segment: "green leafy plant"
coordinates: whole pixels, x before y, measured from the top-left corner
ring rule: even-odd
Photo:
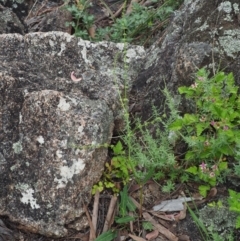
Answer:
[[[97,30],[97,35],[99,40],[106,39],[106,36],[110,40],[116,42],[125,42],[123,41],[132,42],[136,42],[136,40],[138,44],[143,44],[149,36],[159,23],[161,21],[165,21],[169,16],[183,1],[165,1],[165,3],[159,7],[155,9],[155,8],[143,6],[137,3],[133,3],[132,10],[131,14],[125,14],[120,18],[116,19],[114,23],[110,27],[106,28],[101,28]]]
[[[132,165],[130,165],[129,161],[125,152],[122,145],[121,141],[118,141],[116,145],[111,145],[111,148],[113,152],[113,156],[110,162],[105,163],[105,171],[104,171],[102,179],[97,184],[93,186],[92,193],[95,194],[97,190],[101,192],[105,189],[110,189],[115,193],[119,193],[120,189],[121,190],[122,186],[124,186],[128,183],[131,176],[132,169]]]
[[[240,115],[239,111],[240,105],[240,99],[238,95],[238,87],[235,85],[232,73],[227,74],[220,72],[209,78],[209,73],[204,69],[200,69],[197,73],[195,83],[188,87],[184,86],[179,88],[180,94],[184,94],[189,101],[192,109],[192,114],[186,113],[183,117],[178,119],[168,127],[189,146],[185,156],[186,165],[190,166],[194,164],[198,166],[199,164],[203,162],[211,166],[216,165],[221,166],[221,162],[231,156],[236,160],[239,161],[239,146],[240,129],[239,131]],[[204,174],[201,178],[205,178]]]
[[[123,190],[120,193],[119,213],[119,217],[117,217],[115,218],[115,222],[118,224],[124,224],[135,220],[135,217],[129,215],[128,213],[130,212],[134,212],[136,208],[136,207],[129,196],[128,195],[127,186],[124,186]]]
[[[217,182],[217,178],[222,174],[220,173],[224,171],[228,168],[227,166],[227,162],[221,161],[217,166],[216,164],[212,166],[209,168],[207,164],[203,162],[197,167],[198,166],[192,166],[187,169],[186,168],[186,172],[193,174],[196,178],[196,181],[202,181],[206,184],[199,186],[199,193],[204,197],[208,196],[207,195],[207,191],[209,191],[211,187],[212,187],[216,186]]]
[[[143,186],[150,178],[158,182],[162,182],[162,190],[165,192],[169,192],[174,189],[174,182],[181,175],[181,181],[186,180],[186,176],[183,172],[182,168],[178,166],[174,153],[173,137],[167,127],[179,117],[177,109],[178,104],[172,97],[166,87],[162,90],[166,98],[166,105],[169,110],[169,114],[167,116],[164,110],[161,114],[156,108],[153,108],[153,115],[152,119],[143,123],[139,120],[135,120],[134,127],[129,126],[130,121],[127,121],[126,126],[126,134],[121,137],[126,146],[128,155],[132,165],[132,175],[139,185]],[[151,125],[154,129],[154,135],[150,130]]]
[[[229,189],[228,192],[229,190],[229,199],[228,197],[229,210],[234,212],[238,214],[238,216],[236,222],[236,228],[239,229],[240,227],[240,193],[237,192],[233,190]]]
[[[111,16],[113,23],[109,26],[102,28],[96,28],[95,38],[93,40],[91,37],[88,33],[89,28],[93,25],[94,21],[94,16],[88,13],[87,9],[90,5],[90,2],[87,0],[78,0],[76,4],[72,5],[67,5],[67,10],[71,13],[73,17],[73,21],[67,23],[67,25],[71,25],[74,29],[74,34],[78,37],[82,37],[83,39],[90,40],[100,41],[104,40],[108,40],[116,42],[135,42],[139,44],[143,43],[153,32],[159,24],[161,27],[160,21],[164,22],[174,10],[178,8],[183,1],[181,0],[167,0],[160,6],[156,8],[143,6],[137,3],[133,3],[132,10],[130,14],[124,14],[119,18],[115,18]],[[126,8],[126,1],[125,6]]]
[[[93,25],[94,21],[94,16],[89,14],[87,10],[90,6],[90,1],[88,0],[77,0],[75,4],[70,5],[66,5],[66,9],[72,14],[73,19],[71,22],[67,22],[66,24],[67,26],[71,25],[73,27],[75,36],[80,37],[84,39],[90,39],[90,36],[88,32],[91,26]]]
[[[149,231],[155,230],[154,229],[154,227],[152,223],[147,221],[143,221],[145,222],[142,222],[142,226],[144,230]]]
[[[95,241],[110,241],[114,240],[117,236],[117,231],[115,230],[110,230],[108,231],[103,233],[96,238]]]

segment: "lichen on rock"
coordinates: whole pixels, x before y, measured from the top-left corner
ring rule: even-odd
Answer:
[[[4,60],[0,68],[0,105],[0,129],[0,215],[6,215],[13,221],[20,223],[25,229],[42,234],[46,236],[61,237],[67,235],[67,225],[71,223],[71,228],[74,228],[74,220],[80,220],[75,224],[78,231],[80,228],[79,224],[86,226],[86,220],[84,216],[83,203],[88,204],[90,200],[92,187],[101,177],[108,151],[106,146],[110,144],[115,120],[121,112],[121,105],[120,98],[124,84],[131,85],[139,70],[145,57],[145,52],[142,47],[126,46],[127,57],[129,66],[127,78],[125,78],[123,55],[125,50],[118,44],[105,42],[99,43],[93,43],[59,32],[52,32],[48,33],[31,33],[24,36],[16,34],[6,34],[0,35],[0,59]],[[70,78],[73,71],[80,81],[75,82]]]

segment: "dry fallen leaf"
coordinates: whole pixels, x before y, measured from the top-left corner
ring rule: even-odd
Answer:
[[[89,36],[93,39],[95,38],[96,27],[93,25],[88,29]]]
[[[146,237],[147,240],[152,240],[156,238],[157,238],[158,234],[159,236],[159,232],[156,228],[155,230],[147,234]]]
[[[180,235],[179,237],[178,235],[179,241],[190,241],[190,239],[188,235]]]
[[[210,199],[214,197],[215,195],[216,197],[217,192],[217,188],[216,187],[212,187],[214,188],[210,188],[212,189],[208,192],[207,199]]]
[[[193,198],[185,197],[181,197],[177,199],[174,199],[163,201],[159,204],[154,206],[153,209],[154,211],[169,212],[179,211],[184,210],[184,206],[183,203],[185,202],[189,202],[194,200]]]
[[[184,206],[184,210],[182,210],[179,212],[180,213],[175,216],[175,220],[177,221],[185,219],[186,215],[187,207],[185,203]]]
[[[129,234],[129,238],[130,237],[136,241],[146,241],[146,239],[144,239],[135,235]]]

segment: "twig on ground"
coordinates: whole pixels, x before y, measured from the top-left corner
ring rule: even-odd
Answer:
[[[130,198],[131,200],[138,209],[143,211],[147,210],[143,207],[141,207],[141,206],[134,198],[130,196]]]
[[[100,0],[100,1],[105,7],[108,13],[111,17],[112,20],[114,20],[114,18],[115,18],[113,13],[106,3],[105,2],[104,0]]]
[[[158,231],[170,240],[173,241],[178,241],[178,237],[177,237],[171,232],[167,229],[152,218],[149,213],[145,212],[143,214],[144,219],[147,221],[151,222],[155,228],[157,228]]]
[[[114,16],[115,18],[119,16],[123,10],[125,6],[125,3],[123,3],[120,7],[114,14]]]
[[[138,3],[139,0],[131,0],[131,2],[128,7],[126,11],[126,15],[129,15],[132,11],[133,2],[134,3]]]
[[[117,196],[113,195],[115,196],[112,196],[108,210],[106,218],[104,225],[103,232],[109,231],[107,230],[109,229],[111,225],[111,221],[115,208],[117,200]]]
[[[129,222],[130,228],[131,233],[133,233],[133,221],[131,221]],[[129,212],[129,216],[134,217],[134,216],[133,212]]]
[[[90,215],[85,204],[83,202],[83,207],[87,217],[89,223],[90,229],[90,236],[93,237],[93,240],[96,239],[95,231],[94,230],[93,223],[92,223]]]
[[[135,240],[136,241],[146,241],[146,239],[144,239],[135,235],[129,234],[128,236]]]
[[[93,211],[92,218],[93,230],[96,237],[96,233],[97,223],[98,215],[99,199],[99,195],[100,197],[99,191],[96,191],[94,198]],[[91,231],[89,241],[95,240],[94,239],[94,238],[92,234],[92,233]]]
[[[25,21],[28,19],[31,14],[31,13],[33,10],[33,9],[37,3],[39,1],[37,0],[36,0],[29,12],[27,18],[26,16]]]

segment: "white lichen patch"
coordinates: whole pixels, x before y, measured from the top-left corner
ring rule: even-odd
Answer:
[[[199,2],[200,4],[202,0],[197,0],[193,1],[186,1],[186,5],[188,2],[191,2],[191,5],[189,6],[190,14],[194,13],[199,7],[198,8]]]
[[[83,132],[84,127],[83,126],[79,126],[78,128],[78,132],[81,133]]]
[[[44,140],[43,136],[41,136],[37,137],[37,139],[38,143],[42,145],[43,143],[44,145]]]
[[[136,59],[137,61],[137,59],[145,57],[146,54],[144,48],[140,46],[135,46],[134,50],[133,48],[127,50],[126,55],[126,62],[129,63],[133,60],[131,59]]]
[[[21,153],[22,149],[23,150],[22,146],[21,141],[17,141],[19,142],[13,143],[12,149],[13,147],[14,153],[18,154]]]
[[[37,200],[33,197],[34,191],[32,188],[30,188],[28,184],[18,184],[20,185],[16,185],[16,188],[21,191],[22,197],[21,199],[20,199],[22,203],[26,204],[30,204],[30,205],[32,209],[36,209],[40,208],[40,205],[37,204]]]
[[[65,97],[70,100],[71,100],[71,101],[75,106],[79,103],[78,102],[75,98],[71,98],[68,96]]]
[[[66,48],[65,42],[64,44],[62,41],[61,45],[61,49],[59,53],[56,55],[61,56],[62,53]]]
[[[56,153],[56,155],[59,159],[62,158],[63,154],[62,156],[62,151],[61,150],[57,150]]]
[[[68,148],[67,147],[68,142],[66,138],[64,141],[63,139],[60,143],[60,147],[62,147],[64,149]]]
[[[206,30],[209,26],[206,21],[205,21],[203,25],[202,26],[197,29],[201,31],[202,31]]]
[[[59,100],[58,108],[63,111],[66,111],[70,109],[70,104],[66,102],[66,100],[64,98],[60,97],[60,102]]]
[[[29,189],[24,192],[22,192],[22,196],[24,197],[21,198],[21,202],[27,204],[29,203],[30,204],[32,209],[37,209],[41,207],[37,204],[37,200],[33,197],[34,191],[31,187],[30,189]]]
[[[240,30],[234,29],[236,30],[225,30],[224,32],[224,36],[219,37],[219,43],[224,50],[227,56],[234,58],[236,58],[237,54],[239,53],[240,47]]]
[[[17,170],[20,166],[20,164],[18,163],[10,167],[11,172],[12,171]]]
[[[80,39],[80,42],[79,40],[78,45],[83,47],[81,52],[82,56],[82,57],[84,60],[86,64],[90,64],[92,62],[88,60],[87,57],[87,49],[86,45],[88,45],[88,42],[86,41],[84,41]]]
[[[226,13],[231,13],[232,9],[232,6],[230,1],[225,1],[221,3],[218,8],[219,11],[224,11]]]
[[[201,23],[202,19],[203,18],[199,17],[193,22],[198,24],[199,23]]]
[[[20,111],[19,113],[19,124],[23,123],[22,122],[22,115]]]
[[[49,43],[49,44],[52,48],[55,44],[54,41],[53,42],[50,38]]]
[[[116,46],[119,50],[123,51],[124,49],[124,43],[117,43]]]
[[[137,55],[135,50],[133,49],[128,49],[126,53],[126,58],[127,56],[126,62],[129,63],[130,62],[132,58],[136,58]]]
[[[239,4],[235,3],[233,5],[234,12],[235,14],[239,14],[240,10],[239,12]]]
[[[53,180],[58,183],[57,188],[64,188],[69,181],[72,182],[73,182],[72,179],[75,174],[79,174],[85,167],[85,164],[83,160],[79,158],[77,159],[79,160],[73,160],[73,162],[72,166],[64,166],[60,167],[60,173],[61,177],[60,179],[56,178]]]

